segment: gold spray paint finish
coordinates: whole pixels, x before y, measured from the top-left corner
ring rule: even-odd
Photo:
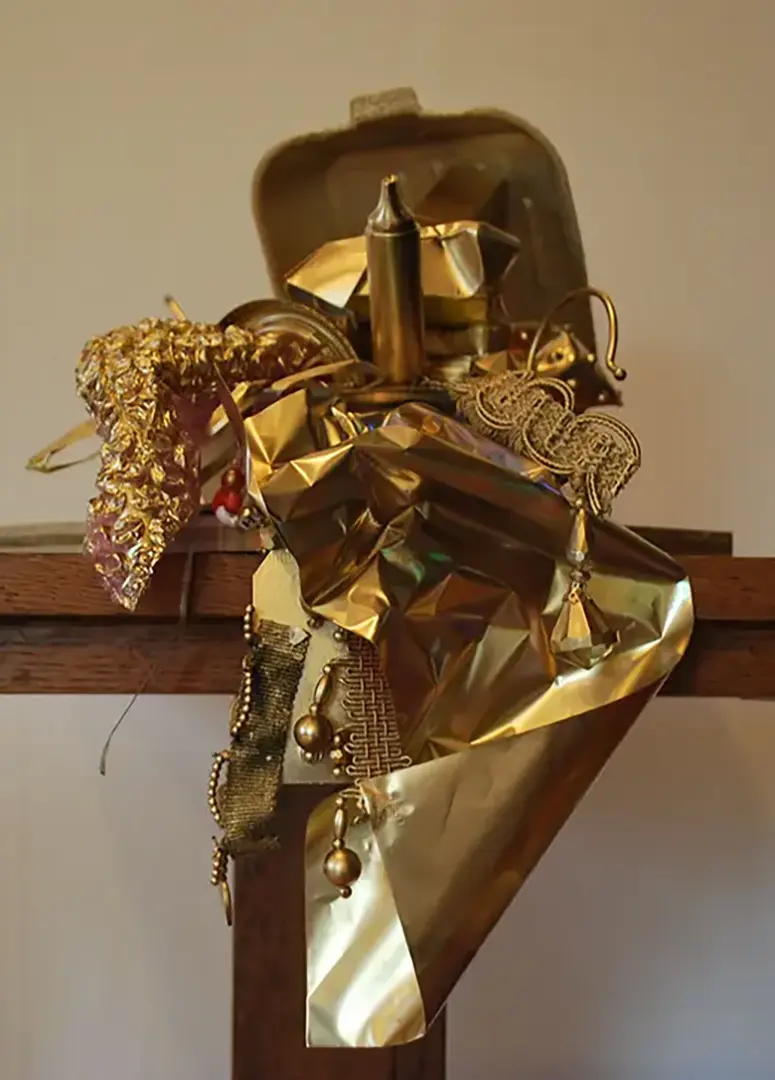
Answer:
[[[402,200],[397,177],[389,176],[383,179],[378,203],[368,220],[366,231],[371,326],[374,362],[389,383],[396,385],[411,384],[420,381],[424,360],[424,328],[420,254],[420,233],[418,224]]]

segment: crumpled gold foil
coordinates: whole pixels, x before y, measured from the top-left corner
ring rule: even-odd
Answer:
[[[626,731],[685,651],[693,623],[691,589],[683,571],[673,560],[619,526],[596,518],[591,521],[593,568],[588,592],[618,637],[617,648],[591,668],[580,668],[552,651],[549,639],[570,579],[564,552],[573,516],[551,473],[425,406],[408,403],[389,415],[380,427],[352,434],[310,419],[319,403],[305,390],[284,398],[247,422],[251,490],[272,518],[299,568],[300,590],[305,607],[376,644],[401,722],[402,745],[413,765],[358,784],[368,814],[346,836],[364,866],[350,898],[341,900],[320,869],[331,835],[332,801],[318,807],[308,826],[306,886],[308,1043],[323,1046],[387,1046],[423,1035],[471,958]]]
[[[421,227],[421,274],[426,324],[433,326],[458,326],[488,321],[494,313],[501,314],[499,285],[518,255],[520,243],[517,238],[485,222],[457,221]],[[348,309],[361,319],[369,318],[369,291],[365,236],[357,236],[327,243],[314,252],[287,276],[286,285],[290,296],[305,303],[322,302],[336,309]]]
[[[319,353],[319,347],[294,334],[277,331],[253,331],[236,326],[221,327],[179,320],[146,319],[135,326],[121,327],[87,343],[76,368],[76,385],[104,440],[97,482],[98,495],[90,501],[86,548],[113,597],[130,609],[135,607],[160,556],[197,507],[199,490],[198,453],[209,419],[219,399],[219,386],[229,388],[246,381],[266,385],[298,369]]]

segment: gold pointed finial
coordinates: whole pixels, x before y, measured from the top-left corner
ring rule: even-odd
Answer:
[[[386,234],[393,235],[405,232],[413,232],[418,230],[417,222],[403,200],[400,189],[398,176],[392,174],[382,179],[379,199],[375,208],[369,216],[368,221],[368,229],[371,234]]]

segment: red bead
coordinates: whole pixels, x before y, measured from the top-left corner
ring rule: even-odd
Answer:
[[[222,504],[227,512],[235,515],[238,514],[242,506],[243,498],[241,492],[236,490],[229,490],[225,492],[225,496]]]

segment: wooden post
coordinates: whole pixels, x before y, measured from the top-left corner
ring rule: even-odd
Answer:
[[[437,1020],[426,1038],[400,1048],[371,1050],[313,1049],[305,1047],[305,964],[303,846],[307,818],[322,795],[319,787],[311,786],[283,788],[278,809],[280,849],[257,856],[241,857],[236,860],[234,952],[233,1080],[341,1080],[350,1076],[359,1080],[445,1080],[444,1017]]]

